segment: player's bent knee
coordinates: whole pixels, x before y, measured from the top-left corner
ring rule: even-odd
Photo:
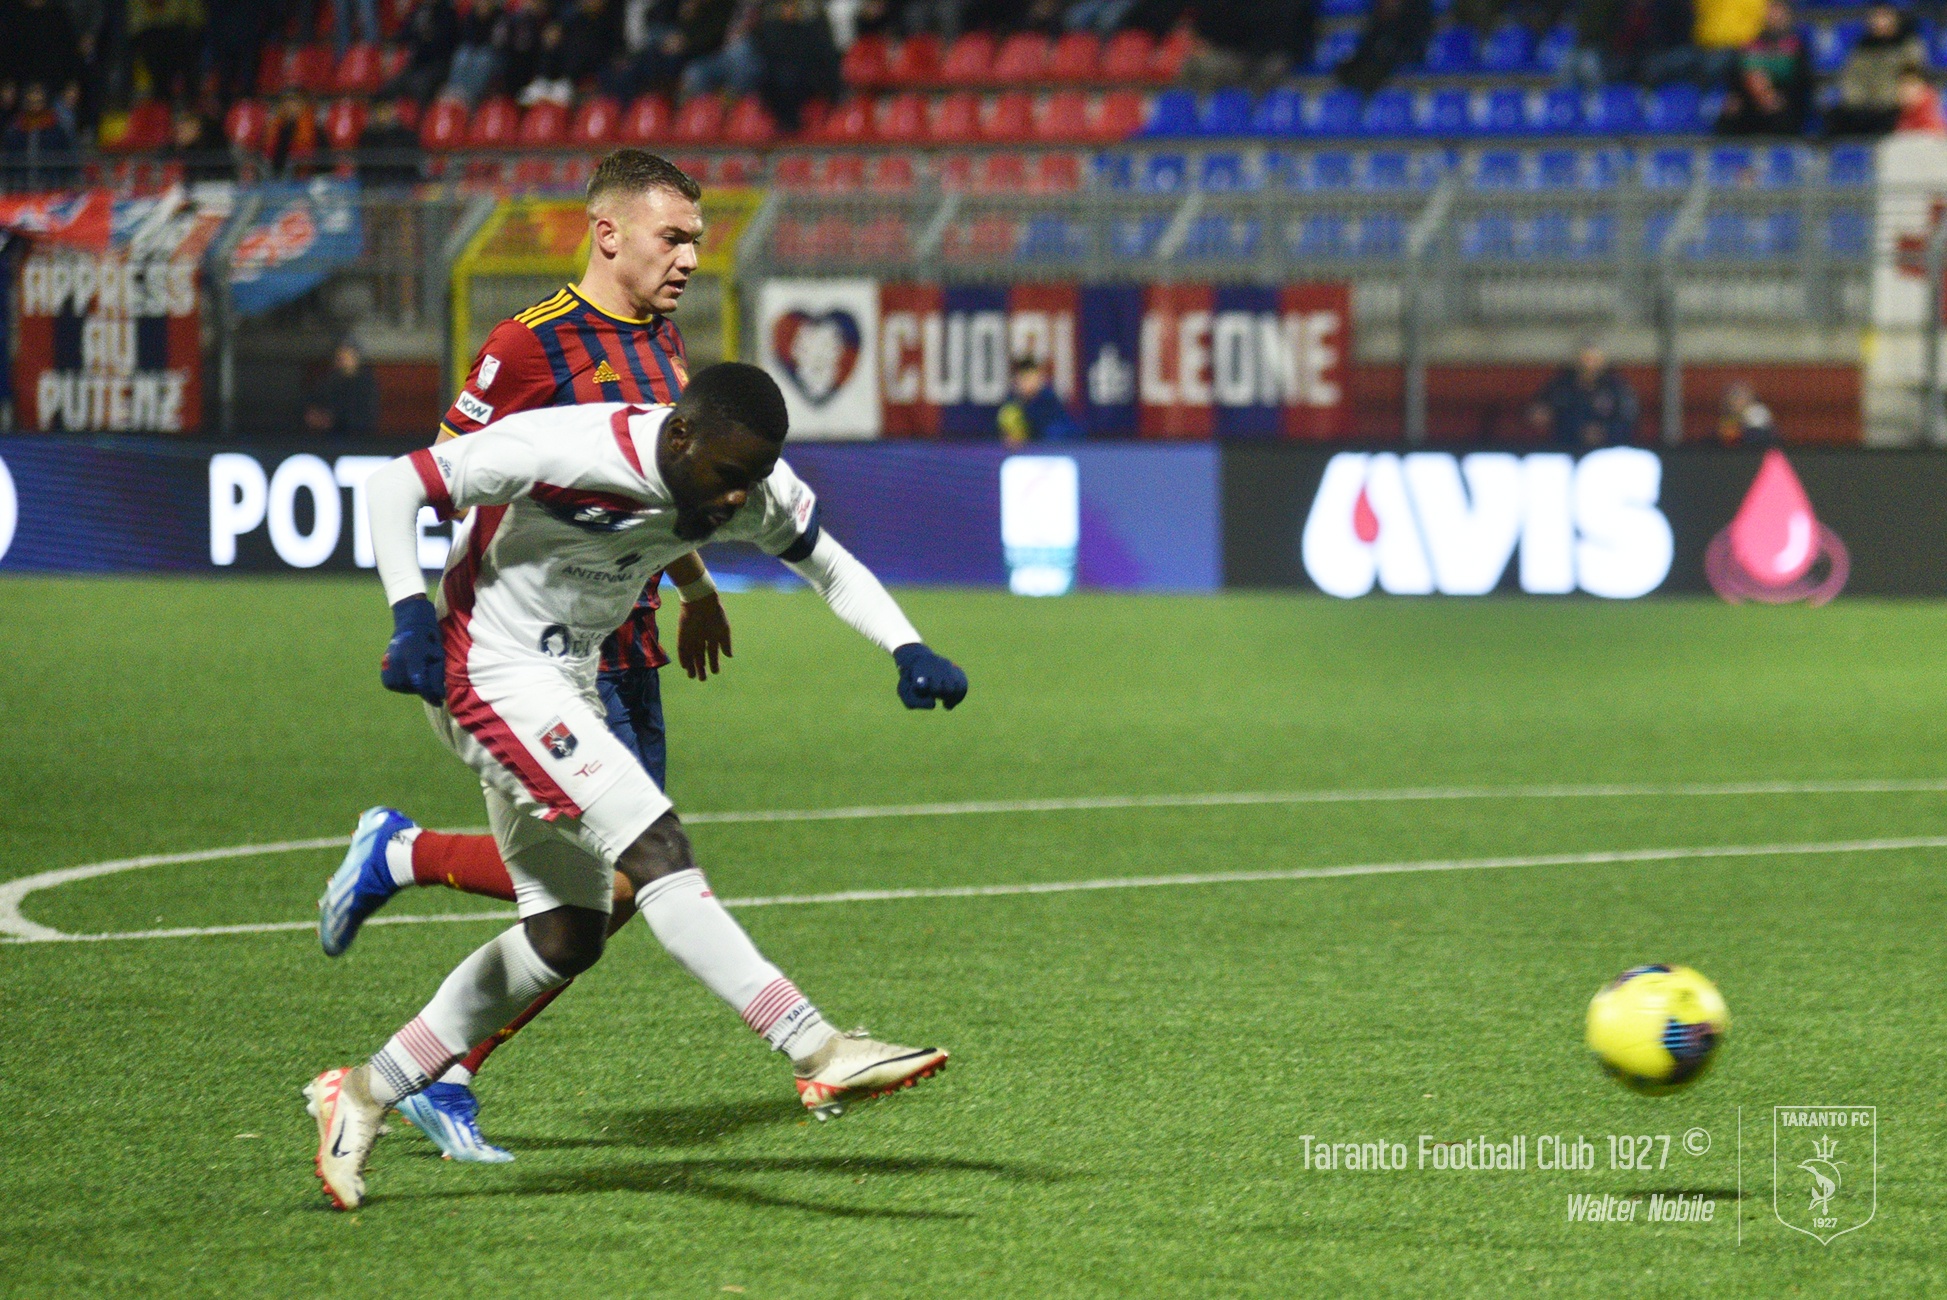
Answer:
[[[637,890],[657,879],[696,867],[690,842],[676,814],[667,812],[648,828],[618,859],[616,866]]]
[[[608,931],[608,916],[592,909],[564,906],[524,919],[524,930],[538,957],[560,976],[572,978],[592,967],[602,956]]]

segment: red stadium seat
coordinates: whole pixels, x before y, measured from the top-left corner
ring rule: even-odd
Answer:
[[[240,99],[231,106],[224,119],[224,132],[226,140],[234,147],[249,151],[260,150],[265,143],[269,122],[268,112],[260,102],[250,99]]]
[[[958,260],[990,261],[1010,257],[1013,253],[1018,233],[1016,222],[1004,217],[983,217],[971,221],[954,223],[947,228],[942,250],[946,257]]]
[[[465,104],[455,99],[441,98],[434,101],[423,114],[419,128],[421,145],[429,151],[444,151],[458,148],[466,141],[467,113]]]
[[[722,157],[717,162],[713,183],[720,187],[738,187],[750,185],[760,182],[764,171],[762,158],[756,154],[740,153]]]
[[[1049,96],[1035,121],[1035,134],[1038,139],[1049,142],[1070,143],[1082,142],[1091,138],[1091,117],[1088,99],[1084,92],[1071,90],[1057,92]]]
[[[955,153],[946,156],[940,161],[938,175],[941,189],[964,192],[972,188],[974,160],[971,154]]]
[[[863,155],[855,153],[835,155],[828,160],[823,177],[822,187],[828,191],[851,192],[863,189],[865,182],[866,160]]]
[[[257,94],[264,96],[279,95],[286,87],[286,51],[284,46],[275,42],[268,42],[260,50],[256,81]]]
[[[1079,191],[1083,185],[1083,172],[1081,159],[1073,153],[1054,152],[1045,154],[1038,159],[1030,185],[1033,190],[1044,193],[1068,193]]]
[[[565,188],[576,190],[585,190],[597,161],[586,154],[570,153],[560,163],[561,183]]]
[[[619,134],[620,142],[631,145],[650,145],[663,143],[671,137],[672,112],[668,101],[660,95],[645,94],[634,101],[628,108],[621,121]]]
[[[772,181],[779,189],[806,190],[814,187],[818,179],[818,159],[808,154],[795,153],[784,156],[778,161]]]
[[[1066,82],[1087,82],[1100,75],[1101,42],[1094,34],[1085,32],[1072,32],[1065,34],[1057,40],[1050,55],[1045,75],[1051,80]]]
[[[1011,193],[1029,189],[1029,169],[1027,159],[1020,154],[1000,153],[986,156],[975,168],[975,187],[984,193],[993,192]]]
[[[620,131],[622,110],[615,99],[605,96],[596,96],[584,102],[576,111],[569,133],[569,145],[580,148],[603,149],[614,141]]]
[[[1101,54],[1098,75],[1105,80],[1115,82],[1144,81],[1148,79],[1155,54],[1155,43],[1150,34],[1140,29],[1128,29],[1117,33],[1109,39]]]
[[[723,123],[721,137],[724,142],[737,147],[759,147],[770,143],[778,134],[778,126],[758,95],[752,94],[743,97],[731,108]]]
[[[848,85],[859,90],[875,90],[889,85],[892,81],[891,50],[888,41],[879,34],[866,34],[858,37],[846,52],[842,65],[843,80]]]
[[[989,68],[987,79],[991,85],[1017,85],[1042,81],[1047,75],[1051,46],[1047,37],[1037,32],[1020,32],[1010,36],[1002,43]]]
[[[1035,133],[1033,96],[1021,90],[1001,94],[994,99],[982,122],[982,138],[990,142],[1005,144],[1023,143],[1032,139]]]
[[[945,144],[965,144],[977,142],[980,137],[980,105],[978,97],[970,92],[957,92],[940,98],[933,106],[932,134],[935,142]]]
[[[378,0],[377,13],[381,35],[389,40],[398,32],[411,5],[410,0]]]
[[[866,223],[857,232],[855,248],[859,257],[869,260],[892,261],[909,258],[911,254],[911,233],[907,222],[896,216],[886,215]]]
[[[865,143],[871,139],[873,128],[873,101],[868,96],[854,96],[830,112],[816,132],[816,139],[832,143]]]
[[[515,143],[519,126],[519,111],[512,99],[504,96],[495,96],[484,100],[474,113],[466,133],[466,145],[471,148],[504,148]]]
[[[336,63],[330,46],[321,44],[297,46],[291,53],[287,73],[287,83],[313,94],[329,94],[335,83]]]
[[[568,116],[566,108],[552,102],[541,101],[528,108],[520,121],[516,139],[518,144],[525,148],[551,148],[568,144]]]
[[[724,127],[726,108],[723,96],[716,93],[694,95],[681,106],[672,125],[673,138],[687,144],[698,145],[714,145],[720,141]]]
[[[338,62],[333,81],[333,88],[337,93],[347,95],[371,95],[378,90],[384,79],[379,50],[374,45],[359,43],[350,46]]]
[[[712,158],[708,155],[682,154],[670,157],[670,161],[699,184],[706,187],[714,182]]]
[[[342,151],[354,148],[366,124],[367,112],[364,101],[346,97],[332,101],[326,110],[322,122],[324,139],[329,148]]]
[[[917,93],[905,92],[882,98],[878,104],[875,128],[876,138],[886,143],[914,145],[924,143],[928,132],[927,110],[925,100]]]
[[[905,39],[893,54],[889,63],[890,83],[897,86],[922,87],[937,83],[940,73],[941,52],[938,38],[927,32]]]
[[[1187,26],[1174,29],[1157,48],[1150,72],[1153,81],[1166,84],[1175,81],[1196,44],[1196,37],[1191,29]]]
[[[132,152],[159,149],[168,143],[171,121],[170,106],[162,100],[149,99],[135,104],[130,110],[125,131],[114,147],[119,150]]]
[[[557,188],[561,185],[560,170],[560,160],[547,157],[524,157],[516,163],[512,178],[514,185],[524,189],[538,189]]]
[[[1144,124],[1147,109],[1144,96],[1138,91],[1111,91],[1103,96],[1097,118],[1091,134],[1096,141],[1113,142],[1127,139],[1137,134]]]
[[[910,156],[903,154],[889,154],[878,157],[871,179],[872,189],[882,193],[905,193],[914,189],[917,182],[914,164]]]
[[[973,32],[962,35],[948,50],[940,64],[939,79],[950,85],[965,86],[985,84],[995,53],[995,43],[992,36],[984,32]]]

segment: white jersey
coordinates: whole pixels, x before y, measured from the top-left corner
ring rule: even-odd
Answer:
[[[555,407],[514,414],[473,434],[411,454],[428,502],[445,514],[473,512],[457,529],[437,600],[450,655],[457,649],[473,665],[545,660],[592,678],[603,640],[626,620],[648,578],[698,545],[675,537],[676,506],[655,465],[656,438],[671,408],[601,404]],[[804,561],[819,539],[814,493],[781,460],[733,517],[707,540],[749,542],[788,561]]]

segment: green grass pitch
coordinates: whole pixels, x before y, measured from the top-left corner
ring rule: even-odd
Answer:
[[[640,925],[482,1075],[485,1127],[519,1154],[507,1167],[453,1166],[408,1128],[379,1143],[360,1213],[329,1212],[314,1182],[301,1083],[375,1049],[491,929],[486,921],[372,928],[336,963],[304,932],[0,946],[0,1296],[972,1296],[1941,1294],[1947,1135],[1940,966],[1944,850],[1928,848],[1413,872],[1249,883],[767,907],[741,914],[756,939],[837,1021],[953,1049],[945,1075],[827,1125],[805,1122],[782,1063],[662,955]],[[707,687],[667,674],[674,798],[690,811],[1249,791],[1922,780],[1945,775],[1947,605],[1844,603],[1823,610],[1730,608],[1707,602],[1333,601],[1272,596],[1018,600],[995,594],[908,592],[915,622],[971,671],[973,694],[953,715],[899,709],[890,666],[802,592],[733,597],[738,657]],[[385,614],[372,582],[8,581],[0,584],[0,880],[108,859],[347,833],[360,808],[391,801],[436,826],[482,821],[474,779],[438,747],[415,706],[376,685]],[[1661,793],[1027,812],[697,826],[700,858],[730,897],[1947,835],[1942,793]],[[27,919],[73,933],[305,920],[337,853],[323,850],[144,868],[34,893]],[[1735,1027],[1714,1073],[1676,1099],[1638,1099],[1598,1076],[1579,1041],[1590,992],[1629,964],[1693,963],[1724,988]],[[1877,1106],[1876,1215],[1824,1246],[1773,1214],[1771,1107],[1794,1104]],[[1421,1139],[1588,1137],[1596,1169],[1459,1173],[1413,1167]],[[1718,1206],[1713,1223],[1571,1223],[1569,1195],[1702,1193]],[[1306,1139],[1404,1143],[1407,1170],[1307,1171]],[[1612,1170],[1607,1136],[1696,1130],[1711,1149]],[[451,912],[481,905],[443,890],[413,890],[392,911]],[[1788,1167],[1778,1203],[1795,1214],[1807,1189]],[[1848,1179],[1873,1179],[1873,1158],[1852,1150]]]

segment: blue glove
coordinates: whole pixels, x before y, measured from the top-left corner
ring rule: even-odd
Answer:
[[[963,669],[921,643],[915,642],[898,648],[892,653],[900,671],[898,694],[908,709],[933,709],[936,699],[950,711],[963,700],[968,690],[968,678]]]
[[[437,708],[445,699],[444,648],[433,604],[423,596],[412,596],[392,606],[395,628],[381,665],[381,682],[389,691],[418,695]]]

